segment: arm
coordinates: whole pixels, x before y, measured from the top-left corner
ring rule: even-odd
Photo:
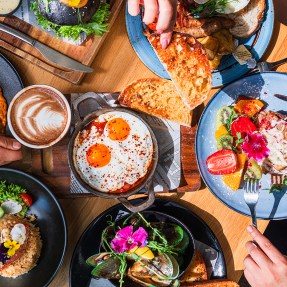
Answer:
[[[172,36],[172,32],[176,21],[177,5],[177,0],[144,0],[145,11],[143,21],[146,24],[150,24],[156,21],[158,17],[156,29],[158,34],[161,34],[160,38],[163,50],[167,47],[170,42]],[[128,0],[128,10],[130,15],[134,16],[138,15],[140,11],[139,7],[140,3],[140,0]]]
[[[244,263],[245,267],[244,274],[247,280],[252,287],[268,287],[272,286],[281,287],[287,286],[287,261],[284,255],[277,250],[274,245],[253,226],[248,226],[247,230],[253,238],[253,242],[246,242],[246,248],[249,255],[245,258]]]
[[[18,141],[14,140],[14,139],[3,136],[0,136],[0,165],[8,164],[9,163],[13,161],[19,160],[22,158],[21,145]]]

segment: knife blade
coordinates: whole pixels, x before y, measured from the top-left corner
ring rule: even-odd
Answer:
[[[287,101],[287,96],[285,95],[278,94],[274,94],[274,96],[284,101]]]
[[[89,73],[94,71],[92,68],[81,63],[57,51],[46,45],[27,35],[22,32],[15,29],[2,23],[0,23],[0,31],[7,33],[19,39],[32,46],[36,49],[49,61],[55,64],[59,65],[68,69],[85,72]]]

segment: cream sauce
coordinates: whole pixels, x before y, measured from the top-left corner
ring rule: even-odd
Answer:
[[[10,13],[18,7],[20,0],[0,0],[0,16],[1,14],[3,15],[8,14]]]

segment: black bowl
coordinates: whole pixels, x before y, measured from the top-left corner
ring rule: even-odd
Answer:
[[[28,213],[36,215],[37,219],[34,224],[39,227],[43,243],[43,245],[39,259],[36,267],[35,267],[27,273],[14,279],[10,278],[0,277],[0,286],[11,287],[41,287],[49,285],[59,270],[62,264],[66,250],[67,242],[67,230],[65,218],[62,209],[57,200],[50,190],[38,180],[30,175],[20,171],[6,168],[0,168],[0,181],[4,180],[8,183],[13,183],[19,185],[27,190],[27,193],[32,197],[33,203],[31,207],[29,208]]]

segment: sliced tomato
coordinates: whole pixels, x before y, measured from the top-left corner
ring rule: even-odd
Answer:
[[[253,133],[251,132],[257,131],[257,129],[256,125],[252,122],[250,118],[246,116],[241,116],[232,122],[231,127],[231,132],[234,137],[237,138],[237,133],[239,133],[241,134],[241,138],[243,138],[249,133]]]
[[[238,114],[243,115],[247,115],[248,117],[252,117],[256,114],[264,107],[264,103],[259,100],[255,99],[240,99],[236,104],[234,107],[234,111]]]
[[[32,204],[32,199],[30,195],[26,193],[22,193],[24,194],[20,194],[20,195],[22,199],[26,206],[27,205],[29,208]]]
[[[236,154],[231,150],[221,150],[214,153],[207,158],[206,163],[208,171],[212,174],[218,175],[229,174],[235,172],[237,168],[238,163]]]

